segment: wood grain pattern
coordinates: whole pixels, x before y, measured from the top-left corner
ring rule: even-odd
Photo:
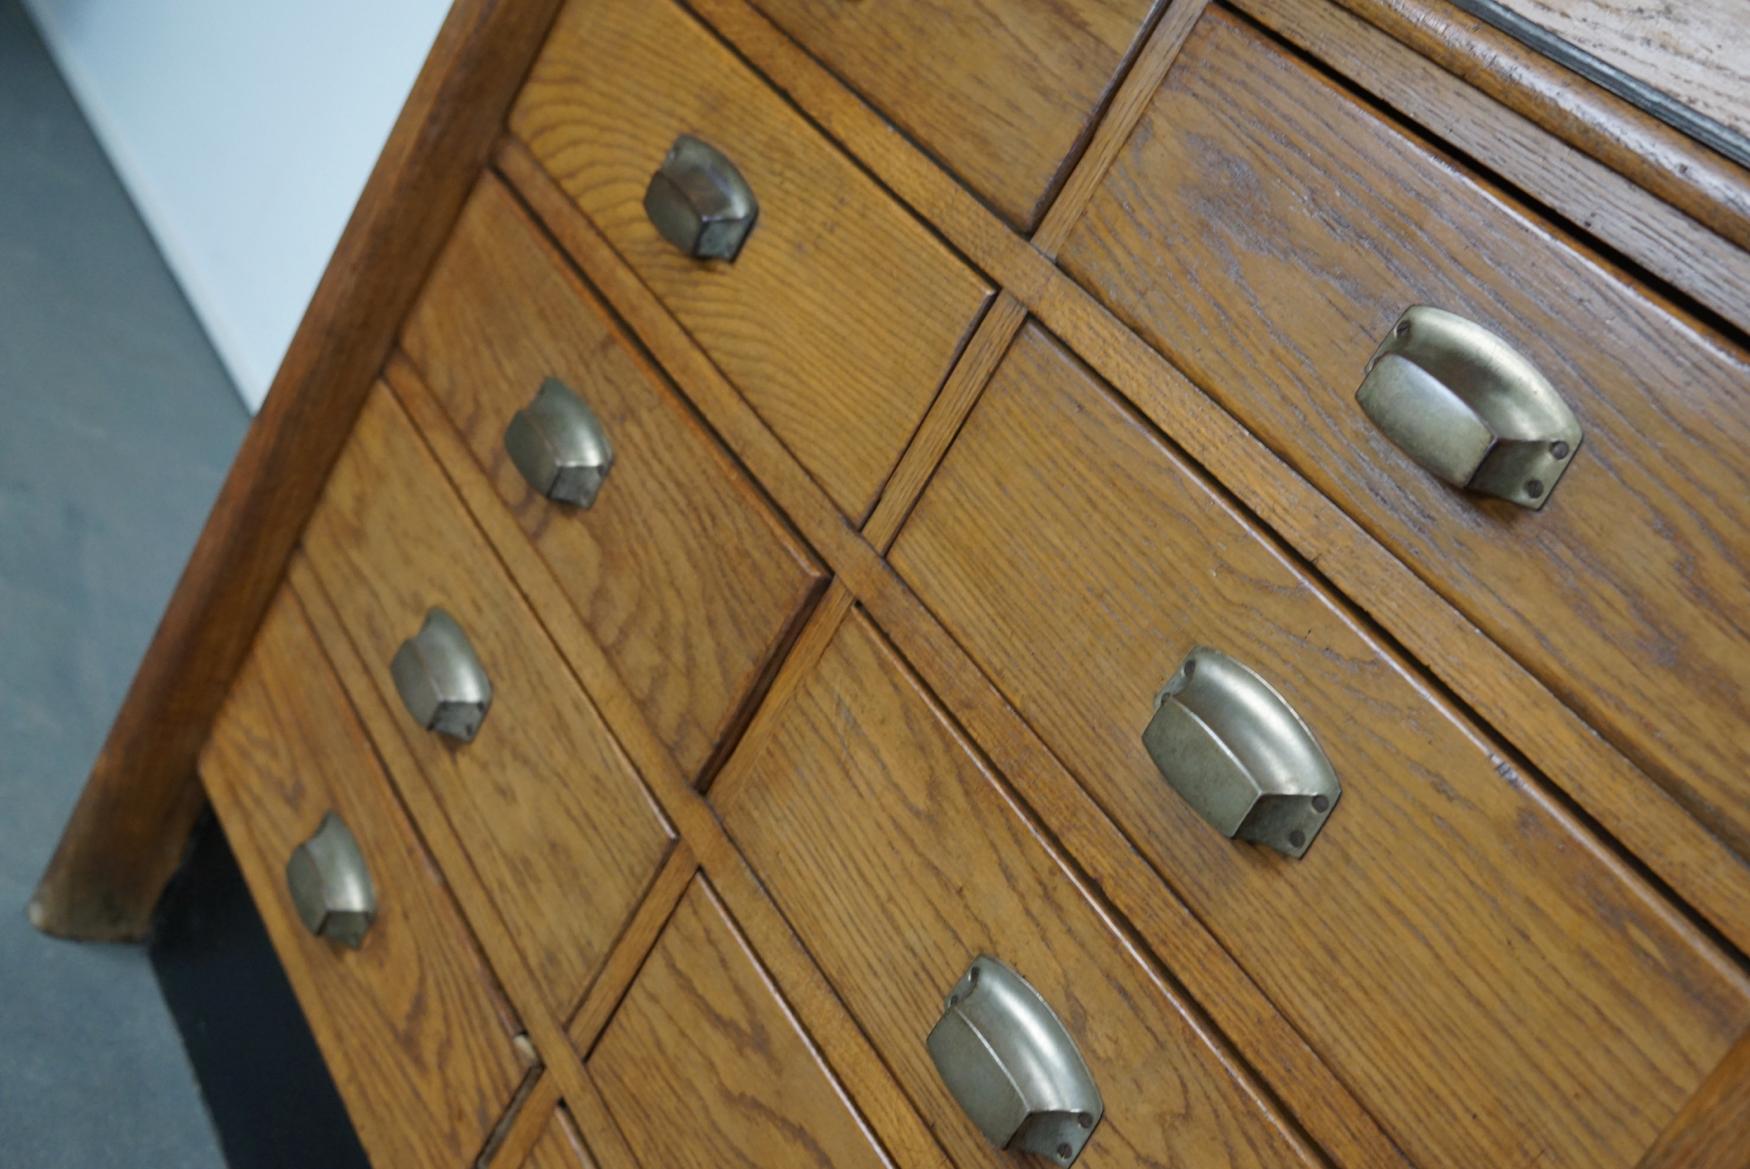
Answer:
[[[1750,491],[1750,363],[1743,352],[1665,306],[1385,123],[1231,16],[1209,13],[1064,254],[1065,266],[1517,658],[1743,854],[1750,855],[1750,804],[1742,796],[1750,768]],[[1447,488],[1400,453],[1351,400],[1370,352],[1405,306],[1431,304],[1478,321],[1532,360],[1580,416],[1586,440],[1544,511],[1535,513]],[[1320,144],[1317,149],[1283,150],[1288,141]]]
[[[456,0],[351,217],[178,584],[29,909],[33,924],[54,934],[92,940],[137,938],[145,931],[159,894],[178,863],[201,802],[194,761],[277,586],[296,539],[418,288],[501,126],[506,111],[557,9],[557,0]]]
[[[1228,504],[1034,325],[1022,334],[894,546],[893,564],[1188,904],[1374,1111],[1414,1161],[1427,1167],[1506,1163],[1540,1152],[1550,1166],[1630,1166],[1750,1016],[1750,985],[1692,929],[1582,834],[1569,816],[1274,550],[1251,533]],[[1295,863],[1221,838],[1170,792],[1139,741],[1155,692],[1189,649],[1211,644],[1257,668],[1312,727],[1346,787],[1342,802],[1307,858]]]
[[[470,855],[538,974],[548,1010],[562,1018],[569,1014],[646,890],[669,848],[671,832],[589,699],[572,682],[561,659],[385,385],[367,404],[306,533],[305,552],[363,658],[374,665],[372,682],[386,703],[399,704],[387,666],[401,642],[418,631],[430,606],[443,606],[463,626],[493,684],[493,704],[475,740],[458,745],[419,727],[402,713],[399,730],[467,846]]]
[[[1661,91],[1741,135],[1750,135],[1750,21],[1740,0],[1688,0],[1684,4],[1649,7],[1634,0],[1501,0],[1502,5],[1631,77]]]
[[[1090,1165],[1219,1164],[1234,1166],[1317,1165],[1317,1157],[1279,1117],[1197,1017],[1131,948],[862,616],[851,615],[801,685],[760,753],[745,770],[724,776],[714,797],[730,830],[824,971],[960,1166],[1005,1165],[1010,1158],[987,1145],[942,1084],[921,1041],[941,1013],[941,997],[978,953],[989,952],[1016,967],[1066,1021],[1102,1092],[1107,1111],[1085,1154]]]
[[[609,1109],[644,1165],[693,1169],[739,1166],[748,1169],[880,1169],[891,1164],[864,1130],[803,1031],[785,1007],[723,907],[702,881],[695,880],[586,1064]]]
[[[662,299],[847,515],[862,518],[927,407],[992,290],[688,15],[667,0],[576,0],[565,7],[511,117],[512,129]],[[701,264],[682,255],[658,235],[641,206],[648,179],[680,131],[702,136],[732,158],[760,200],[760,222],[733,264]]]
[[[561,1106],[553,1112],[539,1139],[522,1165],[524,1169],[594,1169],[594,1164],[588,1155],[567,1113]]]
[[[773,20],[886,113],[905,132],[988,199],[1022,232],[1036,225],[1165,0],[1064,0],[1016,5],[987,0],[893,0],[875,5],[846,0],[755,0]]]
[[[424,853],[295,598],[284,592],[270,609],[201,757],[201,774],[275,947],[364,1146],[379,1169],[470,1166],[524,1075],[494,1001],[488,976],[438,875]],[[307,933],[286,891],[285,862],[331,809],[343,817],[366,857],[378,898],[378,914],[360,949],[347,950]]]
[[[1750,172],[1597,86],[1580,80],[1571,71],[1442,0],[1337,0],[1342,6],[1374,24],[1465,81],[1501,101],[1693,217],[1739,247],[1750,248]]]
[[[476,1169],[519,1169],[549,1128],[561,1095],[555,1078],[537,1069],[525,1082],[506,1115],[501,1118],[476,1163]]]
[[[1637,1169],[1750,1169],[1750,1033],[1745,1034],[1716,1068],[1643,1159]]]
[[[540,552],[566,584],[574,604],[641,701],[684,769],[697,776],[725,740],[823,578],[820,568],[663,378],[539,234],[502,183],[489,177],[476,189],[403,332],[403,346]],[[557,376],[587,401],[608,432],[617,460],[595,504],[585,511],[555,505],[529,488],[503,450],[504,428],[547,376]]]
[[[1750,254],[1510,107],[1469,85],[1382,31],[1325,0],[1237,0],[1239,8],[1498,175],[1705,306],[1750,331]]]

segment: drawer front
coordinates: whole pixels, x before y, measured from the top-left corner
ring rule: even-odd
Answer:
[[[250,655],[235,681],[200,760],[202,779],[360,1139],[377,1169],[461,1169],[472,1165],[522,1078],[509,1023],[450,896],[392,793],[390,783],[292,593],[282,589],[258,633]],[[333,812],[351,833],[375,891],[375,915],[356,950],[310,933],[301,919],[288,886],[287,862]]]
[[[403,332],[405,348],[659,734],[688,774],[697,774],[729,731],[824,575],[791,533],[771,514],[756,490],[546,242],[498,181],[488,178],[476,189]],[[556,503],[530,487],[506,452],[506,429],[548,378],[558,378],[588,404],[612,446],[613,464],[589,508]]]
[[[638,776],[483,538],[387,386],[378,384],[361,415],[305,533],[306,555],[379,692],[376,708],[394,718],[380,733],[400,732],[543,987],[552,1011],[564,1018],[579,998],[669,850],[670,832]],[[406,641],[421,632],[434,606],[452,615],[491,685],[490,705],[472,741],[462,742],[422,725],[404,705],[390,665]]]
[[[1416,1163],[1429,1168],[1523,1163],[1593,1169],[1631,1166],[1750,1018],[1745,981],[1674,912],[1656,899],[1506,759],[1241,518],[1229,504],[1053,340],[1030,324],[1007,356],[894,547],[894,565],[1189,906],[1368,1105]],[[1254,669],[1304,720],[1343,785],[1340,800],[1301,860],[1221,836],[1167,783],[1141,741],[1157,692],[1195,646],[1211,646]]]
[[[846,514],[864,515],[936,392],[990,289],[689,15],[668,0],[573,0],[564,7],[511,118],[512,129],[667,306]],[[646,188],[677,137],[683,133],[702,139],[728,157],[758,201],[758,221],[734,262],[692,260],[658,233],[644,207]]]
[[[720,903],[702,879],[695,879],[587,1061],[588,1070],[618,1126],[644,1166],[685,1169],[820,1167],[878,1169],[887,1164]]]
[[[958,1166],[1006,1166],[1015,1158],[988,1145],[939,1077],[924,1041],[944,1013],[944,1000],[981,953],[998,958],[1028,981],[1063,1022],[1103,1098],[1104,1114],[1077,1162],[1087,1167],[1175,1165],[1312,1166],[1320,1162],[1272,1115],[1165,983],[1140,960],[1010,796],[859,611],[851,613],[747,758],[740,755],[713,791],[727,826],[810,951]]]
[[[755,0],[774,21],[891,116],[911,137],[961,175],[1022,231],[1032,230],[1070,167],[1160,3],[1156,0],[1064,0],[1049,4],[993,4],[985,0],[896,0],[872,5],[841,0]]]
[[[1606,731],[1723,837],[1750,856],[1750,809],[1742,782],[1750,770],[1750,489],[1750,368],[1742,352],[1706,332],[1409,136],[1222,9],[1205,15],[1063,253],[1064,266],[1575,708]],[[1540,511],[1445,486],[1373,427],[1354,397],[1370,356],[1405,308],[1419,303],[1457,313],[1492,332],[1535,366],[1577,415],[1585,437]]]

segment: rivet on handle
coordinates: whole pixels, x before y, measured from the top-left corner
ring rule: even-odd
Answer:
[[[1460,316],[1424,305],[1406,309],[1369,361],[1356,399],[1371,421],[1416,463],[1451,485],[1508,500],[1526,508],[1541,509],[1582,443],[1581,426],[1569,407],[1534,366],[1494,334]]]

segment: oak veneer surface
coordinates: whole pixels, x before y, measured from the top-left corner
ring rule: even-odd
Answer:
[[[565,7],[511,117],[512,130],[675,315],[843,512],[863,517],[938,389],[991,289],[699,24],[669,0],[574,0]],[[684,256],[657,233],[641,205],[648,181],[679,133],[709,140],[735,163],[760,201],[759,221],[734,263],[703,263]]]
[[[561,1110],[556,1108],[537,1141],[522,1165],[522,1169],[595,1169],[594,1164],[584,1150],[574,1127]]]
[[[503,184],[489,176],[477,187],[404,330],[403,346],[544,559],[683,769],[696,776],[728,731],[823,577],[820,568],[765,504],[755,488],[532,225]],[[548,376],[557,376],[582,397],[602,422],[615,452],[615,463],[592,508],[582,510],[551,502],[529,488],[504,451],[504,428]]]
[[[701,879],[695,879],[588,1060],[588,1068],[615,1120],[646,1167],[713,1169],[730,1165],[750,1169],[878,1169],[889,1164],[867,1133],[718,900]]]
[[[1320,1161],[1275,1115],[1179,998],[1136,954],[916,680],[860,613],[854,610],[778,712],[750,758],[738,755],[712,792],[728,828],[817,962],[959,1166],[1011,1166],[1014,1157],[988,1145],[941,1082],[923,1043],[949,990],[981,952],[1003,959],[1031,983],[1064,1021],[1085,1058],[1105,1101],[1105,1115],[1077,1163],[1085,1169],[1165,1165],[1314,1166]]]
[[[552,1012],[568,1015],[649,884],[668,849],[671,833],[628,760],[501,566],[386,385],[378,385],[306,531],[305,551],[360,655],[371,666],[383,703],[402,716],[399,730],[537,976]],[[448,610],[466,632],[493,686],[492,704],[475,739],[459,745],[406,717],[388,670],[399,644],[416,633],[434,605]]]
[[[1750,366],[1743,353],[1659,301],[1395,127],[1227,13],[1213,9],[1202,22],[1063,252],[1065,267],[1639,763],[1740,852],[1750,855],[1750,730]],[[1419,468],[1373,427],[1353,399],[1368,357],[1405,306],[1430,303],[1480,322],[1533,362],[1580,417],[1585,441],[1541,512],[1451,489]]]
[[[472,1164],[524,1075],[483,965],[441,878],[420,847],[368,740],[294,597],[284,589],[272,605],[200,758],[202,779],[361,1141],[377,1169],[464,1169]],[[286,888],[285,865],[295,848],[313,834],[329,810],[342,816],[362,849],[377,893],[377,915],[360,948],[352,951],[311,935],[298,917]]]
[[[1163,0],[1058,0],[1020,4],[981,0],[889,0],[876,4],[848,0],[754,0],[770,18],[893,118],[908,134],[991,201],[1013,225],[1026,232],[1035,226]]]
[[[1739,134],[1750,136],[1750,14],[1741,0],[1685,0],[1681,3],[1649,5],[1642,0],[1499,0],[1503,6],[1625,74],[1668,95]]]
[[[1007,356],[894,546],[894,566],[1193,910],[1424,1169],[1518,1163],[1536,1153],[1550,1169],[1630,1167],[1750,1020],[1750,987],[1705,940],[1579,831],[1568,817],[1279,552],[1251,531],[1230,505],[1038,326],[1029,326]],[[1221,837],[1172,791],[1140,743],[1158,689],[1195,645],[1213,646],[1252,666],[1296,708],[1328,755],[1345,790],[1322,832],[1301,861]]]

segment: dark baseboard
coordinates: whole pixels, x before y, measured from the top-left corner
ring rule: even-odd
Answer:
[[[370,1169],[365,1156],[216,818],[208,811],[197,828],[186,859],[158,905],[148,951],[162,994],[180,1031],[228,1164],[235,1169]]]

